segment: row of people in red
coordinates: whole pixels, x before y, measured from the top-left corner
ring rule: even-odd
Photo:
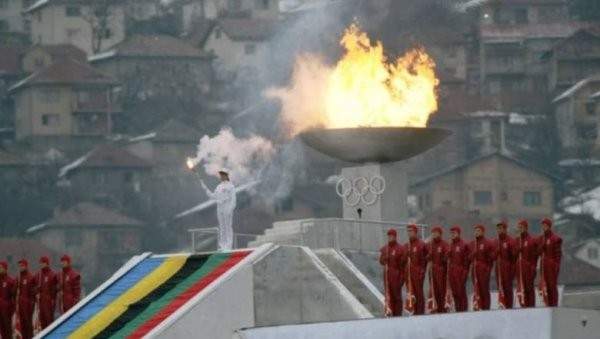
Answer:
[[[388,244],[381,249],[380,262],[384,267],[385,311],[386,315],[401,316],[404,310],[409,314],[424,314],[426,307],[430,313],[443,313],[453,309],[458,312],[467,311],[468,303],[466,284],[470,274],[473,285],[473,295],[472,306],[473,310],[486,310],[490,308],[491,301],[490,284],[491,273],[494,268],[498,290],[498,302],[501,308],[509,309],[513,307],[513,286],[516,279],[517,299],[521,307],[535,307],[535,282],[538,260],[540,258],[540,292],[546,306],[558,306],[558,291],[557,284],[562,253],[562,239],[552,231],[552,221],[546,218],[541,221],[543,234],[537,238],[529,234],[527,221],[523,220],[518,223],[518,237],[512,238],[507,232],[508,225],[504,222],[497,223],[497,239],[492,240],[485,237],[485,227],[479,224],[474,227],[475,239],[468,243],[461,238],[461,229],[458,225],[451,228],[451,238],[448,243],[442,239],[442,228],[438,226],[432,228],[431,240],[427,243],[418,238],[417,225],[409,225],[407,229],[409,240],[405,245],[398,244],[396,231],[392,229],[388,231]],[[426,302],[424,291],[424,283],[427,276],[429,280],[429,294]],[[403,304],[402,291],[406,284],[406,300]]]
[[[54,272],[50,267],[50,259],[45,256],[39,259],[40,268],[37,274],[32,274],[29,269],[28,261],[24,259],[18,260],[19,272],[16,278],[12,278],[8,273],[8,263],[0,260],[0,339],[13,338],[13,332],[21,338],[26,339],[33,337],[35,327],[39,330],[43,329],[52,323],[57,309],[60,313],[64,313],[79,301],[81,288],[80,274],[71,267],[71,259],[67,254],[61,258],[62,272]],[[34,312],[37,306],[37,316],[34,320]]]

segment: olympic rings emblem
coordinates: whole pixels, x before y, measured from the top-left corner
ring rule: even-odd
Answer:
[[[336,190],[337,195],[341,197],[346,205],[352,206],[356,206],[362,202],[364,205],[369,206],[377,202],[377,201],[386,189],[386,183],[384,178],[378,175],[376,175],[368,179],[364,177],[357,177],[352,180],[343,177],[337,181]]]

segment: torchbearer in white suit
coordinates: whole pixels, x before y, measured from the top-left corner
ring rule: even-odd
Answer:
[[[233,215],[236,205],[236,193],[235,186],[230,182],[228,172],[224,170],[218,172],[221,181],[213,193],[210,191],[203,181],[200,182],[202,186],[209,198],[216,200],[217,204],[217,214],[219,225],[219,230],[218,245],[220,250],[231,250],[233,247],[233,234],[232,221]]]

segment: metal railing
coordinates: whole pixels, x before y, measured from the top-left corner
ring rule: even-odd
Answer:
[[[218,243],[218,237],[219,227],[210,227],[208,228],[201,228],[187,229],[191,237],[191,245],[192,251],[196,252],[199,248],[204,249],[208,247],[214,243]],[[233,248],[239,248],[240,240],[238,239],[245,238],[250,240],[254,240],[257,236],[256,234],[234,233]],[[199,238],[204,238],[204,241],[199,241],[198,237]],[[197,246],[200,244],[202,246]]]
[[[407,242],[406,228],[411,223],[404,223],[380,221],[356,219],[327,218],[321,219],[309,219],[300,221],[300,245],[318,248],[330,247],[338,250],[349,249],[355,249],[367,252],[373,251],[374,252],[379,251],[380,247],[387,243],[387,231],[394,228],[398,233],[398,240],[401,242]],[[416,224],[420,232],[421,238],[425,239],[427,236],[428,225],[422,224]]]

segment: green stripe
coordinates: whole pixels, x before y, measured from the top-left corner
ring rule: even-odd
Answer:
[[[127,311],[122,314],[98,334],[93,338],[98,339],[110,338],[115,333],[122,329],[126,324],[142,312],[155,300],[161,297],[194,272],[202,267],[209,257],[208,253],[207,255],[197,256],[189,256],[186,260],[185,264],[172,276],[162,284],[158,286],[150,293],[143,298],[136,302],[128,305]]]
[[[203,277],[207,275],[229,258],[230,253],[218,253],[210,256],[206,263],[192,274],[160,298],[152,302],[145,310],[132,320],[127,323],[121,330],[113,334],[110,338],[124,338],[134,332],[138,327],[142,325],[175,299],[179,295],[185,291]]]

